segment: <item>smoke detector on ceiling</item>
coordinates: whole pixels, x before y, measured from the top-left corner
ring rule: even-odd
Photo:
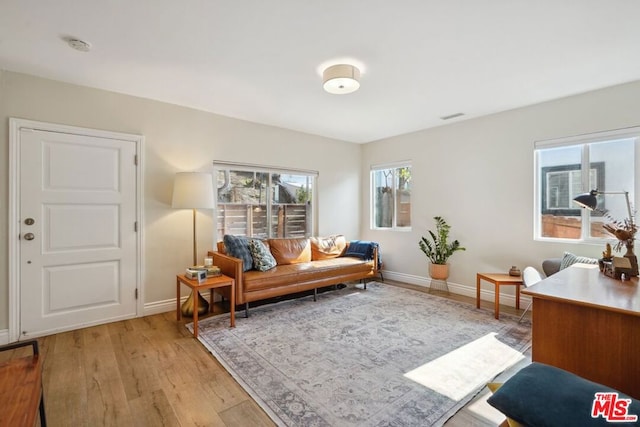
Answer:
[[[90,43],[84,41],[79,39],[72,38],[68,38],[66,41],[69,46],[74,49],[82,52],[86,52],[90,51],[91,47]]]

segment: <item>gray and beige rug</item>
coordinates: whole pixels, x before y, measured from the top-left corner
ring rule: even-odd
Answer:
[[[497,320],[487,311],[429,294],[377,283],[369,283],[366,290],[354,286],[319,294],[317,303],[311,296],[253,308],[249,318],[238,317],[234,329],[228,328],[228,314],[206,319],[199,324],[199,339],[278,425],[289,426],[440,426],[484,387],[485,383],[518,361],[530,342],[530,323],[518,324],[516,318],[506,315]]]

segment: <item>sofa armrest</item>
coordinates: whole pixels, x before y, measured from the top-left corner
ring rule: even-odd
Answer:
[[[374,267],[373,271],[374,275],[377,275],[379,272],[380,265],[379,264],[379,258],[378,253],[379,249],[376,245],[376,247],[374,247],[373,255]]]
[[[241,259],[213,251],[208,251],[208,256],[212,257],[214,265],[220,268],[222,274],[235,279],[236,299],[236,303],[241,304],[245,302],[243,296],[243,262]]]

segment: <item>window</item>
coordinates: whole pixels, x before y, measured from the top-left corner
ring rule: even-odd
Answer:
[[[372,228],[377,229],[410,229],[411,225],[411,165],[407,161],[399,164],[388,165],[372,166],[370,174],[371,184],[371,220]]]
[[[300,171],[248,165],[214,162],[214,169],[217,185],[216,215],[217,213],[216,240],[221,240],[225,234],[230,234],[261,238],[308,237],[313,234],[313,204],[317,172],[309,171]]]
[[[536,210],[535,221],[536,239],[565,239],[576,241],[594,241],[612,238],[602,227],[608,220],[606,214],[620,221],[628,217],[626,201],[624,196],[602,194],[598,195],[598,208],[594,211],[582,209],[572,201],[578,195],[594,189],[604,192],[617,192],[628,191],[631,202],[635,199],[636,154],[640,138],[640,128],[619,130],[556,140],[537,142],[535,146],[536,198],[535,202]]]

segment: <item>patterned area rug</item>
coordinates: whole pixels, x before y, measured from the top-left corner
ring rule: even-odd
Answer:
[[[479,340],[490,340],[519,352],[527,348],[531,339],[529,323],[518,323],[516,318],[504,314],[497,321],[491,312],[429,294],[377,283],[369,283],[366,291],[358,286],[320,293],[316,303],[311,296],[253,308],[249,318],[237,317],[235,329],[228,328],[228,315],[209,318],[199,323],[199,339],[279,426],[440,426],[484,387],[486,381],[508,367],[503,364],[496,369],[494,358],[472,353],[488,351],[481,345],[467,345]],[[451,360],[459,365],[461,360],[485,360],[472,369],[464,369],[451,375],[458,377],[453,383],[473,384],[471,391],[461,398],[451,398],[430,388],[428,378],[421,383],[404,375],[438,359]],[[446,357],[457,348],[457,357]],[[445,365],[440,365],[440,371],[449,369]],[[459,359],[459,352],[467,354]]]

